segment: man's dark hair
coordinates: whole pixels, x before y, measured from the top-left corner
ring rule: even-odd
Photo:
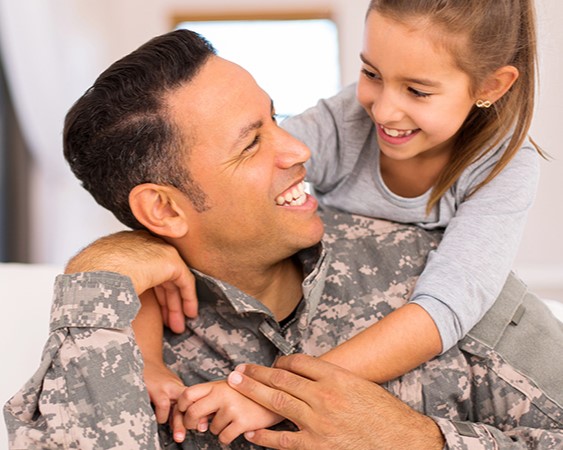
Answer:
[[[173,186],[183,191],[198,210],[205,210],[205,195],[194,181],[186,167],[188,151],[185,138],[167,114],[166,95],[194,78],[210,56],[216,54],[213,46],[201,36],[188,30],[178,30],[154,38],[133,52],[114,63],[98,77],[91,88],[72,106],[65,118],[63,143],[64,155],[73,172],[98,203],[108,209],[124,224],[134,229],[144,228],[133,215],[129,206],[129,193],[137,185],[144,183],[154,183]]]

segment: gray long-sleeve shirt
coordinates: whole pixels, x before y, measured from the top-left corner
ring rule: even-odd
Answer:
[[[531,144],[527,141],[506,168],[495,178],[471,197],[467,197],[474,187],[487,177],[508,144],[508,138],[492,151],[468,167],[454,185],[441,199],[428,216],[426,212],[430,191],[418,197],[407,198],[394,194],[385,184],[381,176],[375,126],[355,97],[355,85],[351,85],[332,98],[324,100],[302,114],[285,120],[281,126],[311,147],[312,156],[307,165],[307,180],[312,186],[321,205],[353,213],[405,223],[414,223],[426,229],[445,228],[444,238],[436,251],[432,252],[410,300],[420,305],[431,315],[440,333],[444,351],[448,350],[474,326],[491,306],[498,295],[512,266],[522,234],[527,214],[536,194],[539,172],[539,156]]]

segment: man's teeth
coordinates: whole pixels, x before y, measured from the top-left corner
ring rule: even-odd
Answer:
[[[385,127],[382,127],[383,131],[388,135],[392,137],[405,137],[410,136],[413,132],[413,130],[408,130],[404,131],[393,129],[389,129]]]
[[[305,187],[305,183],[301,182],[288,191],[284,194],[277,197],[276,200],[276,204],[280,206],[284,205],[297,206],[303,205],[306,201]]]

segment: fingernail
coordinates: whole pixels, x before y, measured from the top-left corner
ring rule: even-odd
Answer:
[[[206,422],[202,423],[199,423],[197,426],[198,431],[201,432],[206,432],[208,429],[208,423]]]
[[[242,381],[242,376],[239,372],[235,371],[234,371],[229,374],[228,379],[229,383],[235,385],[239,385]]]
[[[245,433],[244,434],[245,438],[250,439],[252,439],[254,437],[255,433],[254,431],[249,431]]]
[[[174,440],[177,442],[183,442],[184,440],[184,434],[179,432],[178,433],[174,433]]]
[[[246,365],[244,364],[239,364],[235,369],[235,371],[242,373],[244,373]]]

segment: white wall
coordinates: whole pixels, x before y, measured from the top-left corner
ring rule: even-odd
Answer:
[[[563,233],[561,232],[563,220],[563,202],[561,198],[563,191],[563,152],[559,133],[560,121],[563,114],[563,81],[561,77],[563,70],[563,29],[560,24],[563,17],[563,2],[559,0],[536,0],[538,15],[540,70],[540,94],[531,133],[543,149],[552,156],[552,160],[543,162],[539,190],[535,204],[531,212],[516,264],[516,269],[527,283],[543,295],[563,301]]]
[[[58,23],[59,33],[66,32],[65,45],[72,46],[66,54],[69,61],[74,54],[84,61],[78,74],[80,80],[72,80],[64,94],[68,96],[67,107],[90,85],[97,74],[113,61],[132,50],[154,35],[168,31],[171,26],[170,17],[177,12],[191,13],[252,11],[256,9],[274,11],[327,9],[332,11],[339,28],[341,42],[342,80],[344,85],[356,79],[364,13],[369,0],[236,0],[122,0],[56,0],[50,4],[65,21],[70,17],[69,11],[74,11],[76,17],[72,25],[66,22]],[[563,153],[558,144],[558,120],[563,102],[563,90],[559,79],[563,69],[563,29],[559,26],[563,16],[563,3],[559,0],[537,0],[540,29],[541,94],[533,127],[533,135],[540,144],[554,159],[543,164],[543,173],[536,204],[533,209],[516,264],[518,270],[533,288],[563,301],[563,238],[559,231],[563,217],[563,209],[559,196],[563,189]],[[121,228],[113,218],[94,203],[81,189],[60,160],[56,171],[45,171],[45,164],[38,160],[34,180],[35,188],[33,236],[32,243],[34,260],[38,262],[63,263],[77,250],[100,235]],[[62,159],[60,149],[55,149],[53,154]],[[74,74],[71,69],[66,75],[71,80]],[[57,123],[62,127],[62,111]]]

